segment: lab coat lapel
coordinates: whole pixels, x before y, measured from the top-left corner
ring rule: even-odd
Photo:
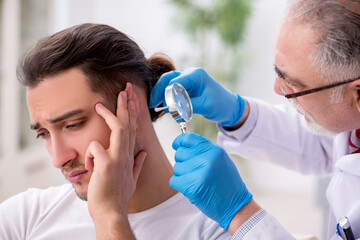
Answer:
[[[342,133],[337,136],[335,140],[335,146],[337,147],[335,155],[338,159],[335,165],[335,171],[326,193],[332,214],[335,218],[335,222],[342,217],[347,216],[349,219],[352,226],[360,226],[360,153],[354,154],[349,154],[348,140],[351,133]],[[360,228],[353,229],[356,238],[360,236]],[[335,226],[329,226],[329,228],[333,228]]]

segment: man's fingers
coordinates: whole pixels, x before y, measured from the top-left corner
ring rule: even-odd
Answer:
[[[129,141],[129,119],[128,106],[127,108],[128,102],[128,96],[127,92],[123,91],[118,94],[117,111],[116,109],[117,117],[110,111],[106,107],[99,103],[96,106],[96,110],[99,115],[103,117],[110,129],[111,130],[110,143],[109,149],[112,156],[118,159],[120,152],[125,150],[128,151]]]
[[[128,104],[129,124],[129,154],[133,155],[135,145],[136,133],[137,124],[137,120],[139,113],[139,103],[135,93],[131,84],[129,83],[128,83],[125,90],[128,94]]]
[[[103,146],[98,142],[96,141],[92,141],[89,145],[86,152],[85,159],[85,167],[87,170],[91,170],[94,169],[96,162],[95,164],[96,159],[102,159],[102,161],[105,161],[108,157],[107,153]]]
[[[129,93],[128,94],[128,100],[135,100],[136,96],[133,90],[133,87],[131,83],[129,81],[126,85],[125,92]]]
[[[105,121],[109,127],[112,131],[120,127],[120,123],[116,116],[108,109],[102,104],[101,103],[97,103],[95,107],[96,111]]]
[[[97,113],[104,118],[110,129],[113,130],[117,129],[120,125],[123,126],[127,126],[129,125],[128,106],[128,93],[125,91],[123,91],[119,93],[117,103],[116,116],[108,109],[102,104],[100,103],[96,104],[95,108]]]
[[[128,106],[128,93],[125,91],[123,91],[119,93],[117,104],[116,116],[120,122],[121,125],[123,126],[127,126],[129,125]]]
[[[133,90],[133,88],[132,84],[128,82],[126,85],[126,86],[125,90],[119,93],[117,104],[116,115],[118,118],[123,114],[123,110],[127,109],[127,105],[128,101],[136,101],[136,96]],[[126,97],[125,99],[123,95],[125,92]]]

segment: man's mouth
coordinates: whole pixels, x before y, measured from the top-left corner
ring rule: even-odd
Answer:
[[[67,178],[69,182],[73,183],[78,182],[82,181],[81,180],[85,175],[88,171],[89,170],[76,170],[78,171],[73,171],[68,173],[64,173],[65,177]]]

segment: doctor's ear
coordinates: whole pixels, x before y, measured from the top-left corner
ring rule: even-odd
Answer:
[[[355,80],[354,82],[350,83],[350,87],[354,90],[352,90],[353,94],[353,98],[355,102],[357,108],[360,113],[360,79]]]

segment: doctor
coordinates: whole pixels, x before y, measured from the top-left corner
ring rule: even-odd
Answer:
[[[304,174],[333,175],[326,193],[330,208],[328,231],[328,239],[337,239],[336,227],[339,219],[346,216],[350,222],[355,238],[360,238],[360,138],[360,69],[360,1],[340,0],[293,0],[287,7],[275,45],[275,71],[277,75],[274,84],[275,92],[289,99],[296,110],[281,106],[273,106],[251,98],[244,98],[225,89],[202,69],[192,69],[170,72],[164,75],[153,89],[149,106],[154,107],[163,102],[163,93],[166,86],[175,82],[181,83],[188,91],[192,101],[195,113],[202,114],[207,120],[218,122],[219,130],[218,143],[227,151],[251,159],[263,159]],[[243,182],[231,160],[221,147],[194,133],[181,134],[172,144],[176,151],[175,158],[174,175],[170,181],[170,186],[180,191],[203,212],[216,221],[233,235],[233,239],[293,239],[289,233],[270,215],[256,203]]]

